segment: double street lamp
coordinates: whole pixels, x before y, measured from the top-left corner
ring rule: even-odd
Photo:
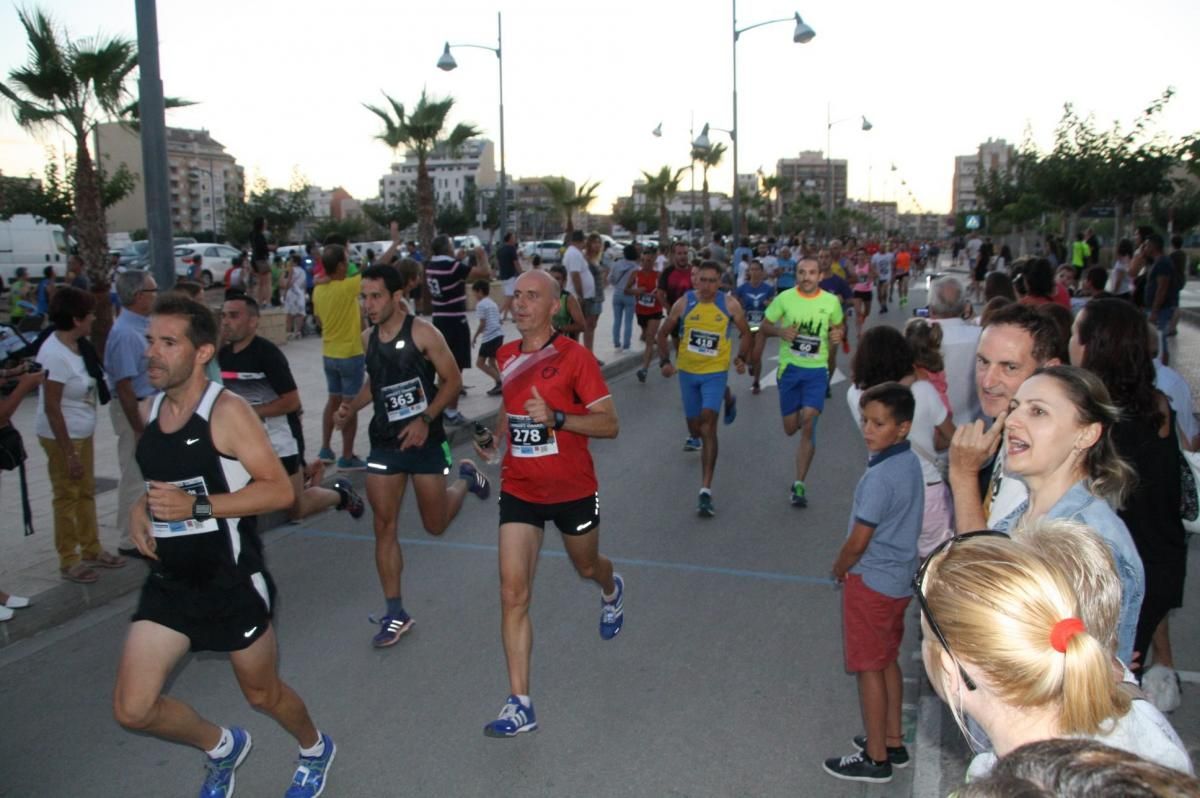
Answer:
[[[853,118],[851,117],[831,121],[830,107],[827,103],[827,144],[826,148],[827,176],[826,194],[827,198],[827,213],[826,234],[827,238],[832,238],[833,232],[834,194],[834,175],[831,150],[831,131],[834,126]],[[861,130],[865,132],[871,130],[873,126],[864,115],[861,115]]]
[[[755,28],[777,23],[795,21],[793,41],[799,44],[806,44],[816,36],[815,31],[803,21],[798,11],[794,16],[760,22],[739,29],[737,25],[736,0],[732,0],[732,31],[733,35],[732,62],[733,67],[732,74],[733,89],[732,96],[733,118],[732,130],[729,131],[732,141],[733,170],[734,176],[732,198],[733,224],[733,233],[735,240],[740,238],[738,176],[738,138],[737,133],[738,121],[737,78],[737,43],[741,34]],[[707,139],[703,132],[700,139]]]
[[[503,82],[502,33],[502,20],[501,13],[497,11],[497,27],[498,35],[496,47],[472,44],[450,44],[447,40],[443,53],[437,62],[437,68],[450,72],[458,66],[451,52],[454,47],[482,49],[493,52],[498,59],[499,73],[499,124],[500,146],[500,235],[502,243],[507,231],[508,219],[508,205],[505,151]]]

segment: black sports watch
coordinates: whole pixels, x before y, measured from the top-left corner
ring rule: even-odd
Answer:
[[[431,427],[434,422],[434,418],[429,414],[425,412],[421,412],[418,417],[425,421],[426,425]]]
[[[561,430],[565,424],[566,420],[566,414],[559,410],[554,410],[554,419],[553,430]]]
[[[213,518],[213,510],[210,498],[205,494],[196,494],[194,498],[194,503],[192,513],[192,519],[201,521]]]

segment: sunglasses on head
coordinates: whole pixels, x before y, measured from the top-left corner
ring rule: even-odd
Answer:
[[[937,556],[945,551],[954,543],[977,537],[994,537],[1011,538],[1007,533],[991,530],[979,530],[952,536],[930,552],[913,577],[913,588],[920,607],[932,631],[940,644],[954,661],[963,682],[969,691],[975,691],[977,686],[973,679],[968,675],[952,651],[942,631],[938,625],[923,593],[923,582],[930,564]]]

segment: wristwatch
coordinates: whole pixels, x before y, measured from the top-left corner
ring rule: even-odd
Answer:
[[[554,430],[561,430],[565,424],[566,420],[566,414],[558,410],[554,410],[554,422],[553,426]]]
[[[423,412],[418,416],[429,426],[432,426],[434,419],[432,416],[427,413]]]
[[[197,494],[194,498],[194,503],[192,513],[192,519],[201,521],[211,519],[213,515],[213,510],[210,498],[205,494]]]

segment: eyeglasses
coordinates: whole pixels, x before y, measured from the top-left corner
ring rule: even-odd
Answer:
[[[969,691],[975,691],[977,686],[951,650],[947,640],[937,623],[923,593],[923,584],[926,572],[934,558],[948,549],[953,543],[962,541],[975,537],[994,537],[1011,538],[1007,533],[991,530],[980,530],[953,536],[939,545],[926,557],[913,578],[913,588],[919,604],[933,633],[941,645],[954,661],[963,682]]]
[[[149,288],[147,289],[139,289],[136,293],[157,293],[159,288]]]

